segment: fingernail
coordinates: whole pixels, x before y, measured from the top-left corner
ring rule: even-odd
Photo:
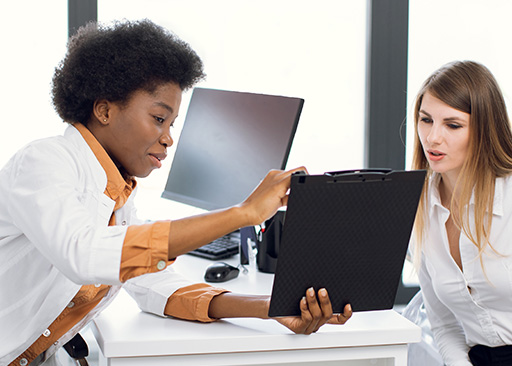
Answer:
[[[323,297],[326,297],[327,296],[327,292],[326,289],[323,288],[319,290],[319,295]]]
[[[303,304],[307,304],[306,297],[304,297],[306,296],[302,297],[301,301],[302,301]]]
[[[346,305],[348,306],[348,310],[351,311],[352,311],[351,305],[350,304]]]
[[[315,291],[314,291],[313,287],[312,287],[308,289],[308,293],[310,296],[314,296],[315,295]]]

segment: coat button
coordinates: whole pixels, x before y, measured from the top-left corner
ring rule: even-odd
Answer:
[[[166,262],[164,260],[160,260],[157,264],[157,269],[159,270],[163,270],[166,266]]]
[[[49,337],[51,335],[51,331],[48,329],[46,329],[43,334],[44,337]]]
[[[76,304],[72,301],[68,303],[67,307],[69,308],[73,308],[75,305]]]
[[[122,226],[126,226],[127,224],[127,223],[124,219],[121,224]]]
[[[28,365],[28,360],[26,358],[22,358],[19,362],[19,363],[21,366],[25,366]]]

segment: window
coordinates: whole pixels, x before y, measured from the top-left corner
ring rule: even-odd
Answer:
[[[512,24],[509,16],[512,11],[512,2],[505,0],[493,0],[489,2],[478,0],[410,0],[409,43],[409,55],[408,108],[412,111],[415,97],[424,80],[434,71],[446,63],[457,60],[471,60],[482,63],[489,68],[496,78],[501,87],[508,105],[512,96],[512,83],[510,34],[512,34]],[[407,153],[407,167],[411,167],[413,146],[414,126],[412,113],[408,112]]]
[[[36,139],[62,133],[66,126],[53,110],[50,93],[51,89],[51,79],[55,67],[65,54],[67,38],[67,0],[57,0],[51,3],[37,1],[23,2],[11,1],[8,5],[4,5],[4,10],[8,10],[8,17],[5,12],[0,27],[2,50],[2,66],[0,70],[0,78],[1,82],[0,99],[2,114],[0,141],[0,169],[15,152],[24,145]]]

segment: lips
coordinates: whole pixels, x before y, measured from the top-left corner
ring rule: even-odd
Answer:
[[[427,154],[429,159],[433,161],[438,161],[442,159],[446,154],[436,150],[427,150]]]
[[[161,162],[166,158],[167,154],[165,153],[150,153],[149,155],[153,162],[156,167],[159,168],[163,165],[162,164]]]

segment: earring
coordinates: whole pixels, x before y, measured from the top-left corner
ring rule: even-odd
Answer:
[[[107,118],[106,120],[104,117],[103,122],[107,122]]]

